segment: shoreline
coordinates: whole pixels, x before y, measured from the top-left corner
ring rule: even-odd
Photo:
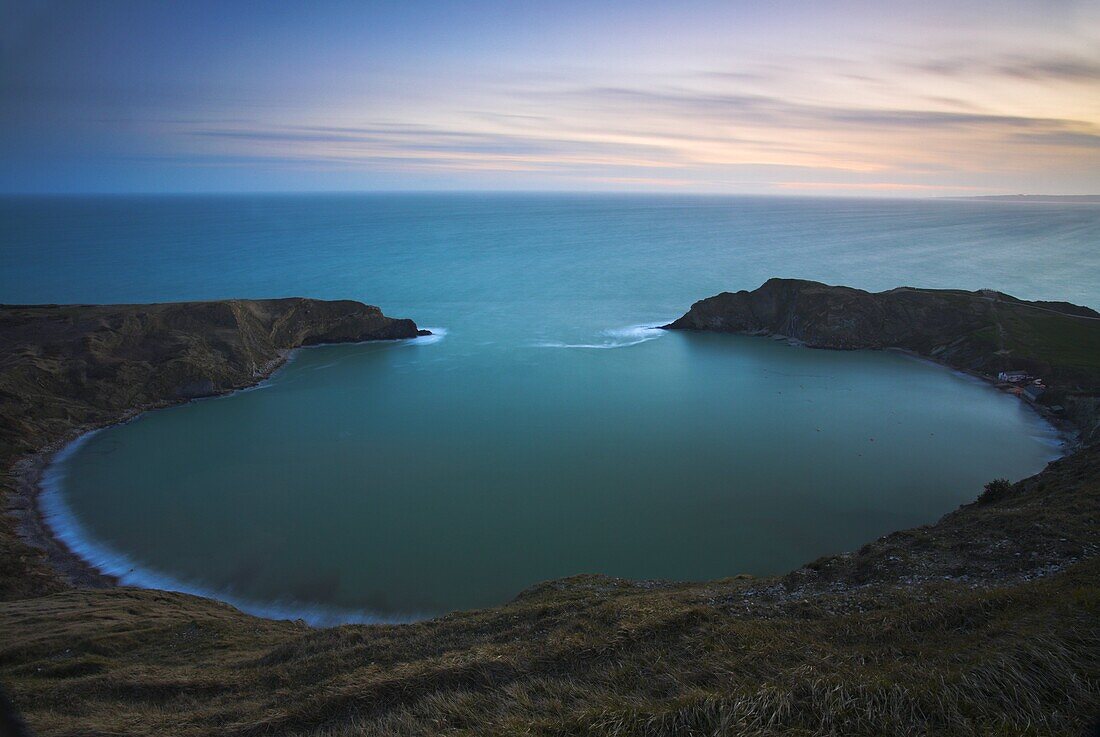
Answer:
[[[954,366],[940,359],[900,347],[870,348],[850,349],[811,345],[799,339],[779,333],[764,331],[756,332],[714,331],[720,334],[765,338],[785,343],[790,347],[829,351],[845,351],[860,350],[895,353],[945,369],[961,376],[971,378],[1004,394],[1015,397],[1039,419],[1049,426],[1058,440],[1061,452],[1054,459],[1065,457],[1084,447],[1081,429],[1067,418],[1054,414],[1047,407],[1028,398],[1022,394],[1015,394],[1009,391],[1014,385],[1003,383],[988,375],[972,370]],[[689,332],[711,332],[696,330],[688,329]],[[659,329],[669,330],[668,326],[663,326]]]
[[[147,404],[127,410],[122,417],[100,424],[79,426],[70,430],[65,437],[16,460],[9,468],[14,482],[13,494],[4,512],[15,520],[15,527],[19,538],[29,545],[45,552],[48,564],[68,585],[80,588],[108,588],[120,585],[119,576],[104,572],[73,550],[52,527],[42,505],[43,481],[47,473],[67,450],[99,431],[131,422],[147,412],[185,405],[191,402],[226,396],[254,388],[271,379],[277,371],[288,363],[301,348],[283,350],[278,357],[259,369],[253,383],[198,397],[190,397]]]
[[[182,406],[195,402],[220,398],[260,388],[293,360],[301,350],[339,345],[360,345],[374,343],[411,343],[432,344],[447,336],[446,328],[436,328],[423,335],[407,338],[359,341],[350,343],[322,343],[281,350],[279,356],[258,369],[252,383],[204,395],[152,403],[132,408],[113,421],[74,428],[63,438],[18,459],[8,467],[14,481],[12,494],[4,513],[14,519],[17,536],[26,543],[44,552],[49,567],[70,587],[103,589],[129,585],[148,590],[167,590],[199,596],[228,604],[244,612],[269,619],[303,619],[311,624],[378,623],[399,623],[422,619],[415,616],[384,618],[361,610],[347,611],[337,615],[335,609],[307,611],[303,608],[291,608],[289,603],[259,603],[216,592],[209,592],[152,572],[151,578],[162,578],[167,587],[124,583],[122,576],[106,571],[80,554],[53,525],[43,503],[44,497],[49,491],[44,484],[49,473],[68,451],[72,450],[95,433],[132,422],[149,412]]]
[[[15,518],[17,533],[25,542],[45,552],[48,564],[70,586],[78,588],[107,588],[127,586],[148,590],[174,591],[222,602],[250,615],[276,620],[292,619],[323,627],[344,624],[396,624],[424,620],[424,615],[381,616],[362,610],[300,606],[295,602],[253,602],[226,592],[212,591],[174,579],[171,575],[147,570],[137,576],[149,581],[124,583],[125,574],[112,573],[81,554],[65,538],[81,532],[78,520],[69,533],[58,530],[53,522],[59,515],[48,511],[47,506],[61,507],[70,517],[76,518],[60,498],[51,505],[45,503],[46,496],[61,490],[47,488],[50,473],[65,456],[97,432],[134,421],[148,412],[258,389],[269,381],[303,349],[320,346],[303,346],[282,351],[280,356],[258,370],[255,382],[202,396],[159,402],[129,410],[119,419],[98,425],[75,428],[64,438],[14,462],[11,467],[15,491],[6,512]],[[1051,432],[1057,443],[1054,456],[1047,463],[1070,455],[1081,447],[1079,431],[1070,421],[1055,416],[1040,405],[1016,395],[1023,403]],[[1005,394],[1010,393],[991,377],[976,372],[958,368],[937,359],[902,348],[877,349],[897,353],[978,381]],[[778,334],[745,334],[785,341],[792,347],[824,349]],[[391,341],[363,341],[368,342],[412,342],[418,337]],[[97,543],[88,542],[88,549],[101,548]],[[446,331],[441,330],[432,342],[442,338]],[[126,559],[125,554],[117,553],[119,559]]]
[[[38,518],[41,522],[43,534],[48,534],[65,560],[74,567],[69,571],[82,580],[69,579],[71,584],[90,588],[128,587],[151,591],[163,591],[186,594],[229,605],[246,614],[268,619],[303,622],[311,626],[320,627],[348,624],[399,624],[427,619],[427,615],[409,614],[386,616],[366,610],[319,605],[295,600],[260,602],[238,595],[232,590],[209,589],[136,562],[126,554],[95,540],[63,498],[61,483],[65,476],[56,466],[94,435],[103,430],[138,419],[144,412],[122,422],[88,431],[53,451],[46,466],[38,465],[36,494]],[[249,391],[256,388],[258,384],[231,393]],[[215,398],[228,395],[212,395],[204,398]]]
[[[1082,448],[1081,432],[1071,421],[1056,415],[1043,405],[1033,401],[1021,394],[1017,395],[1009,391],[1012,385],[1007,385],[987,375],[966,369],[955,367],[943,361],[905,349],[889,347],[880,350],[888,352],[896,352],[914,359],[941,367],[963,376],[975,379],[1003,394],[1015,397],[1039,419],[1049,426],[1058,440],[1060,450],[1055,459],[1065,457]]]
[[[896,353],[921,362],[927,363],[959,375],[973,379],[1001,393],[1015,397],[1039,419],[1049,426],[1059,441],[1060,451],[1054,460],[1065,457],[1084,447],[1081,429],[1067,418],[1054,414],[1046,406],[1031,400],[1022,394],[1015,394],[1009,391],[1014,385],[999,382],[991,376],[972,370],[954,366],[940,359],[900,347],[870,348],[850,349],[811,345],[797,338],[769,331],[752,332],[714,331],[723,334],[765,338],[785,343],[791,347],[827,351],[846,351],[859,350]],[[690,332],[712,332],[690,329],[686,329]],[[663,326],[659,329],[669,330],[669,326]]]

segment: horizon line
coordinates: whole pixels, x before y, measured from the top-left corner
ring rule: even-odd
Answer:
[[[920,195],[909,192],[894,194],[803,192],[719,192],[692,190],[628,190],[538,189],[494,189],[490,188],[426,189],[330,189],[288,190],[279,189],[263,190],[194,190],[38,191],[0,191],[0,197],[175,197],[198,196],[269,196],[384,195],[567,195],[604,197],[615,196],[671,197],[708,197],[712,198],[755,197],[794,199],[957,200],[1004,200],[1008,199],[1063,200],[1069,201],[1095,198],[1100,202],[1100,193],[1051,194],[1011,193],[980,195]]]

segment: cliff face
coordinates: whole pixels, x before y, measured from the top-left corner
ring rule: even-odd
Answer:
[[[914,289],[904,287],[878,293],[802,280],[772,279],[755,290],[720,294],[695,303],[688,312],[666,328],[790,336],[812,347],[839,349],[869,349],[900,348],[940,360],[952,366],[986,374],[1013,369],[1027,370],[1046,379],[1047,383],[1060,391],[1073,392],[1100,385],[1100,315],[1091,309],[1059,302],[1027,302],[998,292]]]
[[[413,320],[388,318],[378,308],[355,302],[290,298],[269,300],[240,300],[142,305],[90,306],[0,306],[0,460],[5,470],[16,457],[63,439],[77,429],[110,423],[141,410],[252,385],[267,375],[281,362],[287,350],[313,344],[416,337],[419,331]],[[38,555],[17,540],[7,517],[0,521],[0,596],[34,590],[31,580],[45,581],[49,578],[38,565]],[[25,575],[34,568],[41,576]]]

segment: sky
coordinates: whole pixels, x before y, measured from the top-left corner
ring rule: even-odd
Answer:
[[[303,3],[7,0],[0,8],[0,192],[146,192],[478,190],[618,191],[913,196],[1100,193],[1100,2],[999,0],[724,2],[702,0],[614,2],[594,0],[423,2],[419,0]]]

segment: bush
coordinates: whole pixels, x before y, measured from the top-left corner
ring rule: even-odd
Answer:
[[[985,484],[984,489],[977,501],[980,504],[986,504],[998,501],[1008,495],[1014,485],[1007,479],[999,478],[991,481]]]

